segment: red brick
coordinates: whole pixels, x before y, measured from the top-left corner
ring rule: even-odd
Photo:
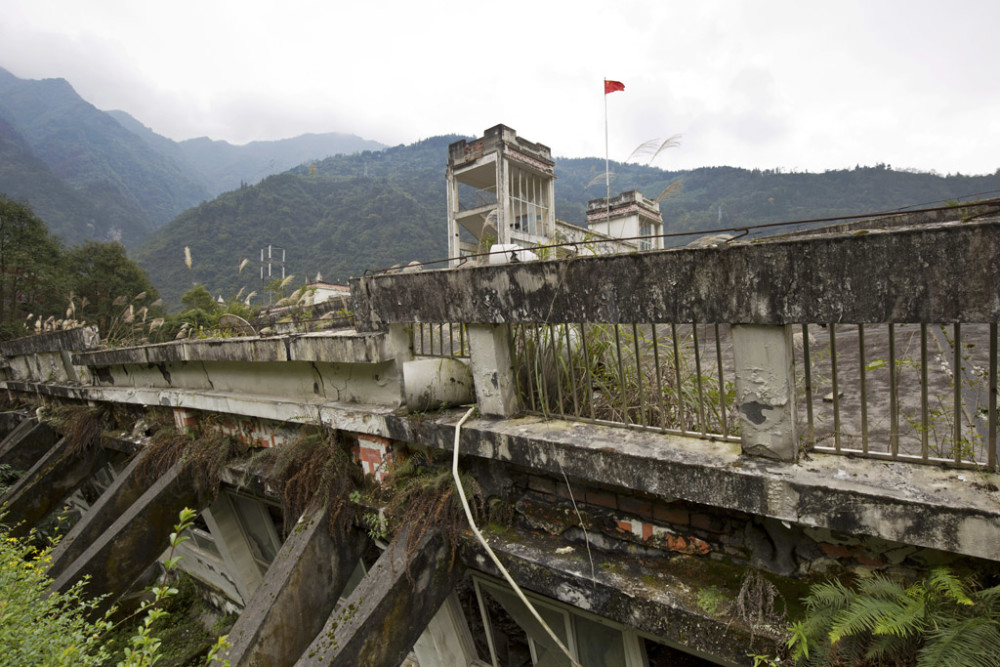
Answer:
[[[571,498],[577,502],[580,503],[586,502],[586,492],[584,486],[573,486],[571,483],[569,487],[565,484],[566,483],[557,481],[555,485],[555,495],[559,497],[567,500]]]
[[[367,442],[373,444],[380,445],[387,448],[390,444],[389,440],[381,437],[369,434],[357,434],[357,438],[359,442]]]
[[[632,534],[632,526],[631,522],[625,521],[617,521],[617,528],[619,532],[623,532],[625,533]]]
[[[556,484],[554,479],[530,475],[528,481],[528,488],[534,491],[550,495],[556,495]]]
[[[623,511],[638,516],[645,518],[652,518],[652,501],[646,500],[632,496],[618,495],[618,508]]]
[[[653,532],[653,528],[651,524],[647,523],[642,523],[641,525],[642,535],[642,539],[647,542],[652,536]]]
[[[613,509],[617,509],[617,498],[614,493],[596,490],[592,489],[588,489],[586,493],[587,503]]]
[[[690,522],[690,516],[688,511],[678,507],[674,507],[657,503],[653,507],[653,516],[654,520],[680,526],[687,526]]]
[[[709,531],[713,530],[712,524],[713,526],[712,516],[705,514],[697,513],[691,515],[690,522],[691,526],[699,529]]]

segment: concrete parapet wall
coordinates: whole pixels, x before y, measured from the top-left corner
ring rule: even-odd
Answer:
[[[776,241],[531,263],[512,266],[485,266],[415,273],[369,276],[351,282],[358,327],[377,328],[392,322],[438,322],[499,323],[526,322],[570,323],[687,322],[751,324],[924,322],[1000,322],[1000,221],[938,224],[900,230],[858,232]]]

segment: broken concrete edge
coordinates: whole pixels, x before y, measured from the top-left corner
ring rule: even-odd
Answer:
[[[662,323],[679,322],[761,324],[927,322],[998,322],[1000,314],[1000,221],[952,222],[895,230],[877,230],[793,239],[538,262],[369,276],[351,281],[357,327],[373,330],[391,323],[420,322],[531,323]]]
[[[54,353],[66,350],[81,351],[95,348],[100,345],[100,338],[96,327],[80,327],[75,329],[42,333],[10,340],[0,343],[0,352],[5,357],[12,357],[43,353]]]
[[[642,579],[622,573],[621,556],[593,552],[594,563],[590,563],[587,551],[577,548],[568,552],[555,550],[564,541],[536,536],[519,535],[516,541],[493,535],[488,540],[500,560],[523,589],[613,621],[648,634],[675,648],[735,664],[746,664],[749,647],[758,653],[779,655],[783,629],[764,627],[750,628],[733,617],[714,616],[697,607],[697,585],[691,582],[674,582],[674,586],[656,586]],[[460,546],[460,558],[469,570],[486,573],[496,579],[501,587],[509,588],[479,543],[468,536]],[[678,590],[694,591],[688,600],[681,599]]]
[[[80,352],[73,355],[73,363],[80,366],[97,367],[134,364],[152,364],[182,361],[206,361],[275,362],[294,361],[338,363],[381,363],[393,357],[386,347],[383,333],[359,333],[352,330],[331,332],[320,332],[304,334],[287,334],[265,338],[241,337],[186,340],[124,348]]]
[[[503,419],[473,418],[463,427],[462,454],[509,463],[562,478],[563,474],[581,481],[763,516],[804,526],[854,532],[883,539],[992,560],[1000,558],[994,546],[1000,542],[1000,497],[987,489],[1000,486],[1000,474],[809,452],[796,465],[741,455],[739,443],[715,441],[588,423],[522,417]],[[378,406],[337,403],[302,404],[268,397],[250,397],[204,392],[72,387],[6,382],[8,390],[38,392],[80,400],[103,400],[144,405],[167,405],[304,424],[324,425],[335,429],[378,436],[451,452],[459,409],[412,416]]]

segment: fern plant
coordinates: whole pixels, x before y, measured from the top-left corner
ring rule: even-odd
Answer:
[[[958,577],[946,568],[936,568],[929,576],[906,587],[879,573],[849,588],[838,581],[815,585],[804,600],[807,610],[806,619],[794,623],[789,643],[796,664],[837,666],[848,665],[995,667],[1000,663],[1000,586],[977,590],[973,581]]]

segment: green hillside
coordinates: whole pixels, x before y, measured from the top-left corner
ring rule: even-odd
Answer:
[[[286,272],[296,275],[296,286],[320,273],[327,282],[342,282],[367,270],[446,257],[445,171],[448,145],[460,137],[444,136],[381,151],[334,157],[267,178],[256,186],[245,186],[188,211],[157,232],[135,255],[169,303],[176,305],[184,291],[199,282],[216,294],[231,298],[241,287],[260,291],[259,250],[270,244],[286,250]],[[666,233],[876,212],[1000,191],[1000,173],[988,176],[948,176],[894,171],[884,165],[814,174],[718,167],[673,173],[639,165],[617,165],[616,191],[637,187],[654,199],[671,183],[681,181],[680,194],[662,203]],[[603,174],[604,162],[598,159],[557,159],[556,217],[585,227],[586,201],[604,195],[603,178],[588,188],[589,182]],[[184,246],[190,247],[194,263],[191,272],[184,265]],[[251,260],[241,274],[237,270],[242,259]]]
[[[258,273],[260,250],[270,244],[286,249],[286,273],[297,275],[296,285],[321,273],[327,282],[341,282],[370,268],[379,268],[399,263],[440,258],[446,255],[444,169],[448,144],[458,138],[451,136],[431,139],[408,146],[332,158],[267,178],[256,186],[244,186],[190,210],[154,234],[135,254],[169,304],[177,304],[182,293],[196,283],[202,283],[216,295],[232,296],[243,286],[247,292],[262,288]],[[190,272],[184,262],[184,246],[189,247],[194,263]],[[240,274],[237,268],[244,257],[252,260]]]

